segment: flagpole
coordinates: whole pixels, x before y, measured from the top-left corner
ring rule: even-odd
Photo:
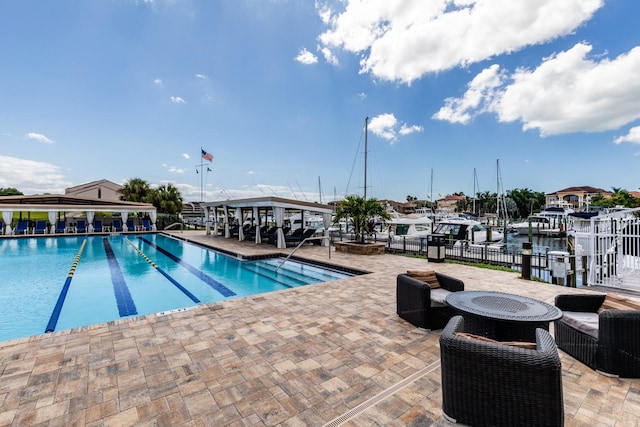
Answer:
[[[201,192],[200,190],[201,196],[201,202],[203,202],[203,181],[204,171],[203,166],[204,166],[203,162],[204,160],[202,156],[202,153],[203,149],[201,146],[201,152],[200,157],[201,161],[200,165],[201,177]]]

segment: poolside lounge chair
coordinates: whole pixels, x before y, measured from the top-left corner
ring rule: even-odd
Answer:
[[[127,232],[128,231],[130,232],[135,231],[135,227],[134,223],[132,219],[130,219],[126,221]]]
[[[103,231],[103,227],[102,222],[101,220],[94,220],[93,227],[93,231],[96,232],[101,232]]]
[[[268,239],[272,236],[274,235],[277,230],[278,227],[277,226],[273,226],[263,231],[261,229],[261,239]]]
[[[285,244],[294,243],[299,243],[312,236],[316,233],[316,229],[312,228],[305,229],[299,228],[294,231],[291,235],[285,235]],[[300,232],[297,231],[300,230]]]
[[[47,233],[47,221],[43,220],[37,220],[33,232],[35,234],[41,233],[43,234]]]
[[[0,220],[0,235],[3,235],[5,230],[4,222]]]
[[[145,231],[152,231],[152,227],[149,219],[143,219],[142,222],[142,229]]]
[[[28,221],[24,220],[20,220],[14,230],[14,234],[27,234],[28,232]]]
[[[87,231],[87,225],[85,220],[77,220],[76,225],[76,232],[79,233],[86,233]]]
[[[55,233],[65,233],[66,231],[66,225],[65,220],[58,220],[55,227]]]
[[[277,228],[276,226],[276,231],[269,237],[268,242],[270,244],[278,245],[277,244]],[[287,236],[290,230],[290,227],[283,227],[282,230],[285,237]],[[294,235],[293,234],[296,232],[294,231],[295,232],[288,236]]]
[[[117,219],[113,219],[112,224],[112,230],[116,231],[117,232],[122,232],[123,230],[123,228],[121,220]]]

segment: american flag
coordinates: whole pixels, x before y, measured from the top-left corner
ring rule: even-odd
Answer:
[[[213,160],[213,156],[212,154],[207,152],[203,149],[201,149],[202,154],[201,154],[203,159],[207,160],[211,162]]]

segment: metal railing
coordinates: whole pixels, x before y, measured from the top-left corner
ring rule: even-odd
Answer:
[[[328,236],[321,236],[319,237],[309,237],[304,239],[289,253],[285,259],[280,262],[276,268],[275,272],[277,273],[280,268],[285,262],[289,260],[294,253],[305,243],[308,241],[317,240],[322,240],[326,239],[328,240],[332,239]],[[328,248],[329,259],[331,259],[331,243],[330,245],[329,243]]]
[[[180,227],[180,231],[183,232],[184,230],[184,224],[181,222],[176,222],[164,227],[164,230],[168,230],[176,226],[178,226]]]

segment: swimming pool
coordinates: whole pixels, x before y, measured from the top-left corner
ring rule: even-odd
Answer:
[[[245,261],[162,234],[137,235],[83,236],[16,238],[0,239],[0,341],[105,322],[128,317],[179,309],[206,303],[350,277],[350,274],[288,260],[276,271],[281,258]]]

